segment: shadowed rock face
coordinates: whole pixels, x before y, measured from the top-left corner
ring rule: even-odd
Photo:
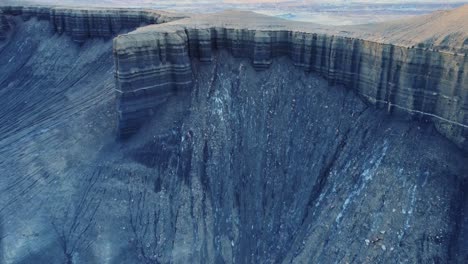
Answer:
[[[353,90],[331,84],[317,74],[298,70],[291,58],[271,56],[271,65],[260,72],[250,59],[232,57],[232,51],[211,49],[210,64],[197,59],[198,55],[189,56],[190,90],[182,83],[167,87],[174,90],[160,96],[161,100],[141,129],[125,142],[115,141],[118,130],[113,74],[116,70],[111,40],[89,39],[79,45],[69,35],[59,35],[48,21],[13,19],[11,37],[0,45],[0,191],[0,263],[335,263],[392,263],[464,263],[468,239],[466,181],[468,157],[450,142],[439,135],[430,124],[399,120],[365,104]],[[179,51],[166,44],[185,40],[182,33],[178,38],[161,40],[161,55],[154,55],[148,66],[159,65],[158,57],[170,60],[176,77],[184,75],[184,62],[176,59]],[[130,55],[126,63],[140,64]]]

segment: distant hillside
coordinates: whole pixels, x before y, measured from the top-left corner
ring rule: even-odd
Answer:
[[[393,21],[376,24],[371,24],[351,27],[353,31],[358,32],[362,37],[382,42],[405,45],[406,46],[417,46],[444,50],[468,52],[468,4],[456,9],[447,11],[440,11],[430,14],[397,21]]]

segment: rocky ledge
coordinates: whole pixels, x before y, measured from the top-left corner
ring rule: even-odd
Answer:
[[[434,50],[388,44],[352,37],[312,24],[291,22],[247,12],[230,11],[225,13],[188,18],[161,25],[151,25],[114,38],[117,92],[119,96],[120,132],[125,136],[135,132],[144,121],[152,114],[154,109],[170,95],[191,90],[193,70],[191,60],[196,59],[203,62],[209,62],[216,59],[216,50],[227,49],[234,57],[248,57],[258,70],[268,68],[274,57],[288,56],[298,68],[319,73],[332,84],[341,84],[361,95],[366,101],[379,107],[388,109],[390,113],[408,113],[414,118],[433,121],[438,131],[464,149],[468,149],[468,92],[467,55]]]
[[[82,43],[89,38],[97,37],[110,38],[124,31],[132,30],[143,25],[164,23],[185,17],[184,16],[160,11],[137,9],[103,8],[54,7],[16,6],[0,6],[0,40],[5,33],[7,28],[1,25],[6,22],[6,16],[20,16],[25,20],[35,17],[41,20],[49,20],[52,24],[56,32],[69,34],[74,41]]]

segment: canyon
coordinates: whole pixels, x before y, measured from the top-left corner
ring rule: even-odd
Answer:
[[[5,263],[389,263],[463,263],[467,259],[468,217],[467,174],[468,98],[466,42],[468,31],[450,24],[430,40],[404,41],[397,29],[409,26],[400,21],[387,36],[372,30],[392,27],[387,25],[333,27],[288,21],[244,11],[230,11],[205,15],[179,14],[144,9],[0,6],[0,175],[0,262]],[[467,5],[458,9],[417,19],[466,21]]]

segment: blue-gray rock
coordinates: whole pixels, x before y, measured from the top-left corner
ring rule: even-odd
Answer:
[[[83,35],[73,35],[73,30],[59,34],[54,23],[32,17],[24,22],[20,11],[12,11],[6,16],[9,26],[8,37],[0,42],[0,263],[363,263],[464,263],[468,255],[467,180],[468,154],[439,134],[431,123],[401,119],[367,103],[356,88],[339,85],[343,74],[333,60],[321,60],[330,72],[305,71],[303,44],[299,34],[268,52],[264,31],[252,31],[254,44],[240,41],[240,30],[214,30],[196,29],[179,31],[184,20],[167,23],[166,33],[153,31],[161,24],[140,29],[141,46],[135,44],[130,33],[112,41],[103,36],[89,37],[77,44]],[[338,48],[340,41],[361,42],[318,34],[326,44],[320,50],[349,57],[353,55]],[[369,51],[358,51],[363,61],[373,59],[385,65],[391,62],[373,56],[380,45],[368,44]],[[125,120],[142,121],[137,125],[119,127],[119,108]],[[125,141],[115,139],[122,129],[132,130],[133,136]],[[139,94],[135,89],[152,85],[155,93]],[[207,37],[206,32],[219,32],[220,37]],[[346,59],[336,59],[347,69]],[[212,38],[219,40],[219,46],[213,46]],[[231,27],[226,16],[226,29]],[[128,39],[129,47],[121,46]]]
[[[219,15],[189,18],[164,25],[150,26],[117,37],[114,41],[114,50],[116,62],[116,79],[120,105],[121,133],[125,135],[136,130],[168,94],[189,89],[193,82],[193,70],[190,62],[195,59],[205,62],[212,61],[212,54],[218,50],[227,50],[235,57],[249,58],[256,69],[266,69],[271,65],[273,57],[288,56],[298,68],[320,74],[332,84],[341,84],[354,91],[368,102],[391,113],[395,112],[408,114],[417,119],[433,121],[439,131],[462,148],[468,149],[468,114],[467,110],[468,98],[468,57],[451,52],[407,47],[324,33],[313,33],[318,29],[304,27],[297,29],[295,24],[278,19],[269,18],[267,25],[256,22],[262,20],[264,16],[241,12],[227,13]],[[243,20],[243,16],[252,16],[247,19]]]

